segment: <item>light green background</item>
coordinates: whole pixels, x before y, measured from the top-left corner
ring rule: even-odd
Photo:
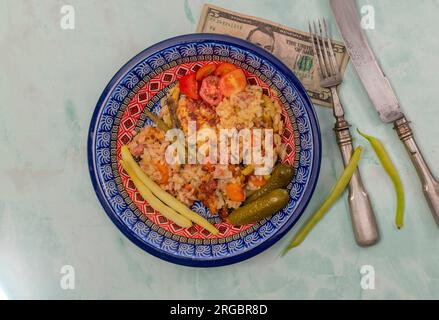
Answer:
[[[95,105],[104,87],[113,75],[126,61],[146,47],[169,37],[194,31],[204,0],[173,1],[21,0],[0,0],[0,286],[9,298],[99,298],[137,298],[178,299],[182,298],[277,299],[326,299],[439,298],[439,232],[424,200],[416,173],[391,126],[380,123],[352,66],[348,66],[341,93],[349,121],[363,130],[382,138],[401,174],[407,195],[405,228],[398,232],[393,225],[395,202],[393,187],[369,146],[358,137],[355,142],[366,147],[361,169],[375,209],[382,236],[380,244],[367,249],[357,247],[354,241],[345,197],[337,203],[304,243],[285,258],[279,258],[279,253],[304,219],[279,243],[256,257],[236,265],[212,269],[196,269],[174,265],[155,258],[134,245],[114,226],[101,207],[91,185],[87,166],[86,141],[89,122]],[[408,116],[413,122],[419,143],[434,171],[439,175],[438,103],[439,1],[362,0],[359,4],[372,4],[376,11],[376,29],[367,31],[371,44],[393,85]],[[217,5],[272,20],[295,28],[306,29],[308,19],[325,16],[338,39],[328,0],[291,0],[275,1],[214,1]],[[304,217],[308,217],[319,205],[342,170],[341,161],[332,130],[333,120],[330,109],[317,108],[323,138],[323,161],[318,186]],[[61,4],[73,4],[76,11],[76,29],[68,32],[60,28]],[[73,265],[76,277],[76,290],[64,291],[60,286],[62,265]],[[360,285],[362,265],[373,265],[376,277],[375,290],[364,291]]]

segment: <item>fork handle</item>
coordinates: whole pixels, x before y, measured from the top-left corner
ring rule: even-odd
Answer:
[[[407,151],[408,152],[413,163],[421,180],[423,191],[431,210],[436,223],[439,228],[439,183],[432,174],[414,138],[413,133],[408,122],[405,117],[395,121],[394,125],[400,139],[404,144]]]
[[[349,187],[349,193],[348,200],[352,224],[355,238],[358,245],[363,246],[370,246],[376,243],[379,239],[379,232],[375,217],[368,194],[366,191],[362,181],[359,170],[358,168],[350,180]],[[334,130],[336,135],[337,141],[342,157],[345,168],[351,159],[353,151],[352,137],[349,128],[349,124],[342,118],[338,118]]]

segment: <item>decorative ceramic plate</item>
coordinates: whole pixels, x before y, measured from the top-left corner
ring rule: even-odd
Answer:
[[[110,218],[123,233],[137,245],[151,254],[168,261],[184,265],[204,267],[219,266],[238,262],[256,255],[274,244],[296,223],[310,200],[316,184],[320,167],[321,141],[318,123],[311,103],[303,87],[291,71],[275,57],[264,50],[245,41],[228,36],[209,34],[191,34],[177,37],[163,41],[141,52],[120,69],[105,88],[96,106],[89,129],[88,152],[89,169],[93,185],[99,200]],[[219,235],[213,235],[196,225],[188,229],[180,228],[152,209],[142,198],[119,164],[121,146],[131,141],[133,131],[152,124],[143,110],[159,111],[161,99],[178,79],[212,61],[227,61],[239,66],[245,71],[249,83],[261,86],[264,92],[278,100],[282,107],[282,116],[285,126],[283,142],[286,146],[287,156],[285,160],[295,167],[295,176],[288,188],[290,196],[289,204],[278,213],[251,226],[234,227],[214,216],[200,203],[195,203],[192,209],[213,223],[219,231]]]

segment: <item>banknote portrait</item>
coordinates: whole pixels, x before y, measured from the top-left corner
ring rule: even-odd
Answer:
[[[258,24],[258,26],[250,31],[246,37],[246,40],[261,47],[270,52],[273,53],[275,45],[275,36],[273,31],[271,27],[262,24]]]

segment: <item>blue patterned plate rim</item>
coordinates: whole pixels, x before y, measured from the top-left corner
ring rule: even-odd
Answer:
[[[135,56],[124,65],[113,77],[103,91],[97,103],[90,122],[87,146],[88,164],[91,181],[98,199],[109,217],[122,233],[135,244],[147,252],[166,261],[182,265],[196,267],[217,267],[237,263],[250,258],[264,251],[273,245],[283,237],[295,224],[302,215],[310,200],[315,189],[320,171],[321,157],[321,141],[320,128],[314,108],[303,86],[291,70],[277,58],[265,50],[244,40],[230,36],[225,35],[202,33],[196,33],[173,37],[152,45]],[[169,47],[179,45],[186,45],[194,42],[200,43],[207,42],[216,42],[228,45],[235,45],[246,51],[252,51],[275,66],[289,81],[293,83],[298,94],[303,101],[309,117],[313,140],[313,159],[312,168],[306,188],[303,192],[303,197],[295,210],[297,214],[293,215],[275,234],[255,247],[240,254],[219,259],[205,260],[197,260],[190,257],[177,256],[162,252],[148,245],[133,234],[115,213],[106,201],[106,197],[98,180],[94,151],[95,149],[97,120],[111,93],[127,73],[145,59]]]

